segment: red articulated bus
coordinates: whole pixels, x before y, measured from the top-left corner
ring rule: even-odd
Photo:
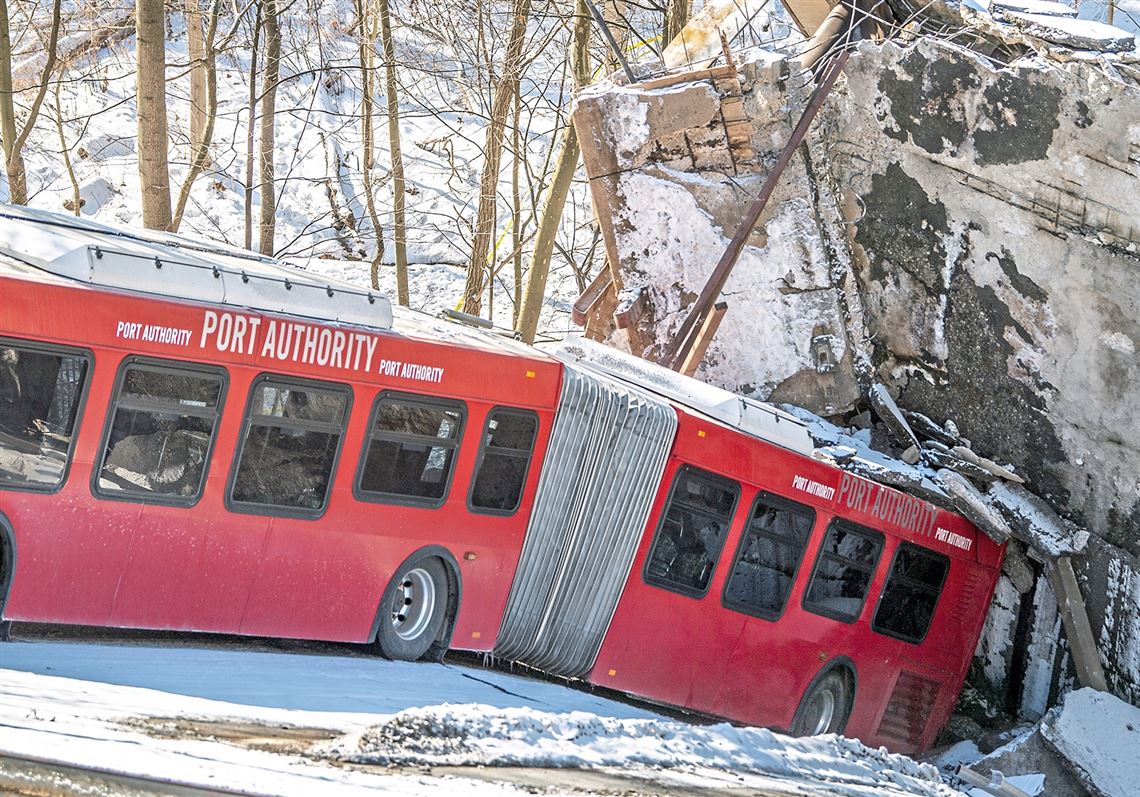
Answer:
[[[815,450],[807,425],[793,416],[581,340],[548,354],[495,332],[392,308],[384,298],[243,251],[159,233],[134,233],[23,208],[0,208],[0,593],[3,620],[364,642],[395,659],[440,658],[448,648],[479,651],[701,714],[803,734],[840,732],[907,753],[928,747],[951,712],[976,645],[1000,567],[1002,550],[961,517],[837,467]]]

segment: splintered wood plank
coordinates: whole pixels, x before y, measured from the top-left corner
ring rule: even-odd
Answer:
[[[722,301],[715,304],[711,312],[705,319],[697,335],[697,339],[683,362],[680,372],[687,376],[693,376],[705,354],[727,310],[727,303]]]

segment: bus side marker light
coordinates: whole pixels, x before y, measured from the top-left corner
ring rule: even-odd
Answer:
[[[617,670],[612,668],[608,670],[608,676],[612,677],[617,675],[616,674]]]
[[[536,372],[532,370],[529,370],[525,372],[525,374],[526,378],[531,379],[535,378],[536,376]]]
[[[475,639],[481,638],[481,632],[479,631],[473,631],[472,634],[472,638]]]
[[[464,559],[468,561],[475,561],[477,557],[476,553],[473,551],[467,551],[464,555]]]
[[[696,435],[700,438],[705,438],[707,433],[703,430],[698,430]]]

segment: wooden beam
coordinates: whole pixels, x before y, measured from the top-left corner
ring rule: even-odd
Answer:
[[[714,305],[712,312],[707,316],[698,333],[695,344],[688,354],[680,370],[685,376],[693,376],[705,354],[727,310],[727,302],[719,302]]]
[[[586,326],[588,316],[594,308],[603,298],[608,293],[614,293],[614,283],[612,273],[608,265],[604,266],[572,305],[572,321],[579,326]]]
[[[634,84],[631,88],[653,89],[666,87],[683,83],[722,78],[735,77],[737,73],[735,66],[720,66],[706,69],[689,71],[665,75],[661,77]]]
[[[1071,557],[1061,556],[1046,565],[1047,577],[1055,595],[1079,680],[1083,686],[1102,691],[1108,691],[1097,645],[1091,629],[1084,600],[1072,566]]]

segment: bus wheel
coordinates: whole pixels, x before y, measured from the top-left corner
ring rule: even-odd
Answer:
[[[449,602],[448,581],[443,564],[437,558],[424,558],[408,564],[392,581],[381,602],[381,614],[377,636],[377,643],[382,654],[389,659],[407,661],[418,660],[429,651],[441,631]]]
[[[812,683],[797,709],[790,730],[794,736],[811,736],[829,733],[841,734],[845,729],[850,714],[853,696],[849,681],[841,668],[834,668]]]

